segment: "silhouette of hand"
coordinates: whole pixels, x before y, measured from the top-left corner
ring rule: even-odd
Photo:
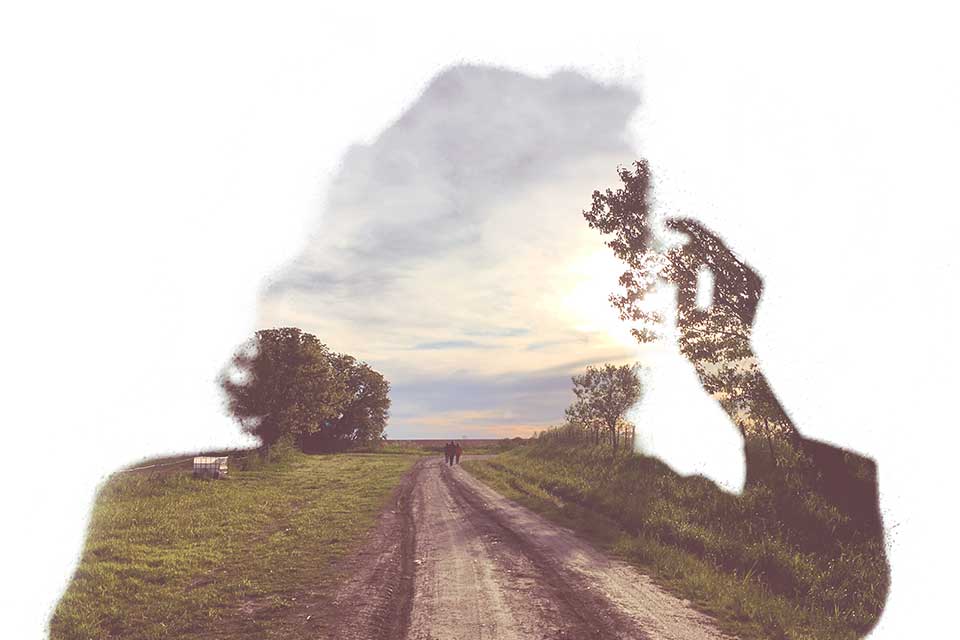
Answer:
[[[749,267],[737,258],[721,239],[699,222],[688,218],[671,218],[666,221],[667,227],[687,236],[688,242],[667,253],[666,277],[677,286],[677,326],[680,332],[679,341],[681,350],[698,368],[702,378],[701,366],[710,363],[717,365],[739,361],[753,356],[750,344],[750,333],[763,287],[761,278]],[[713,276],[713,288],[710,307],[701,308],[696,304],[699,273],[706,268]]]

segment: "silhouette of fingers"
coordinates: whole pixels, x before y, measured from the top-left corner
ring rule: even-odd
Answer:
[[[704,267],[710,270],[714,278],[713,304],[721,306],[735,313],[747,324],[753,324],[762,289],[762,280],[751,268],[737,258],[719,237],[698,221],[688,218],[669,218],[665,223],[667,227],[687,236],[688,240],[683,246],[668,252],[672,279],[678,286],[678,312],[691,312],[695,306],[698,273]]]

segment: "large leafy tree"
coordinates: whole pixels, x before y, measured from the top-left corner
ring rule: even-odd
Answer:
[[[334,353],[314,336],[295,328],[259,330],[251,340],[239,349],[219,378],[226,397],[228,411],[240,424],[243,430],[259,438],[267,449],[283,439],[300,446],[349,440],[373,440],[381,437],[386,423],[389,385],[380,374],[351,356]]]
[[[313,449],[329,450],[353,442],[371,442],[382,440],[387,421],[390,404],[389,394],[390,384],[382,375],[365,363],[345,354],[335,354],[331,359],[334,369],[339,373],[345,387],[346,395],[337,417],[325,421],[322,429],[310,435],[306,440],[307,446]]]
[[[390,404],[389,394],[390,384],[381,374],[364,363],[347,356],[348,364],[341,369],[345,374],[349,397],[343,412],[337,423],[341,433],[346,433],[350,439],[357,441],[371,441],[383,439],[383,433],[386,426]]]
[[[601,367],[589,366],[583,374],[572,376],[573,390],[577,400],[566,410],[567,420],[592,432],[596,443],[600,441],[600,433],[606,432],[615,451],[620,447],[625,412],[640,400],[642,389],[637,366],[605,364]]]

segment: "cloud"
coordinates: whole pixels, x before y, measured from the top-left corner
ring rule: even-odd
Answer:
[[[569,374],[557,371],[546,371],[533,374],[521,374],[497,376],[477,376],[463,373],[443,379],[433,378],[398,383],[391,389],[396,401],[392,411],[393,429],[409,434],[435,433],[437,427],[445,427],[449,433],[493,436],[509,431],[515,434],[522,430],[526,436],[533,430],[541,430],[560,421],[571,397]]]
[[[331,185],[325,211],[301,254],[274,278],[264,292],[259,314],[261,326],[295,325],[318,336],[336,350],[350,352],[383,371],[393,383],[394,414],[389,433],[400,438],[420,420],[468,408],[479,411],[484,401],[509,410],[518,424],[534,425],[558,418],[566,404],[559,380],[569,387],[568,373],[550,379],[548,398],[506,389],[505,379],[526,390],[543,381],[543,372],[575,362],[591,363],[629,357],[627,343],[606,328],[620,323],[605,299],[615,285],[616,263],[595,232],[588,229],[579,212],[589,205],[591,192],[616,182],[615,168],[636,158],[627,140],[627,123],[639,100],[631,89],[596,82],[570,70],[541,79],[494,67],[458,66],[439,74],[402,115],[370,144],[351,147]],[[595,278],[570,268],[600,254],[608,269]]]
[[[489,416],[467,412],[452,412],[448,414],[437,414],[427,417],[414,427],[407,428],[402,436],[395,438],[424,439],[474,438],[500,438],[529,437],[550,427],[549,423],[534,423],[530,424],[518,423],[509,419],[505,420],[498,419],[495,412],[490,412]]]
[[[478,330],[474,331],[468,330],[463,331],[465,335],[480,337],[514,337],[528,335],[531,331],[526,328],[508,328],[489,330]]]
[[[448,341],[441,341],[421,343],[413,347],[414,350],[432,350],[455,349],[466,349],[470,348],[477,349],[488,349],[495,348],[495,345],[484,344],[469,340],[450,340]]]

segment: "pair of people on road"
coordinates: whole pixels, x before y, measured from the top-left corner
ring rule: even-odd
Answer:
[[[445,462],[450,465],[459,464],[462,453],[462,447],[459,443],[449,442],[444,446]]]

